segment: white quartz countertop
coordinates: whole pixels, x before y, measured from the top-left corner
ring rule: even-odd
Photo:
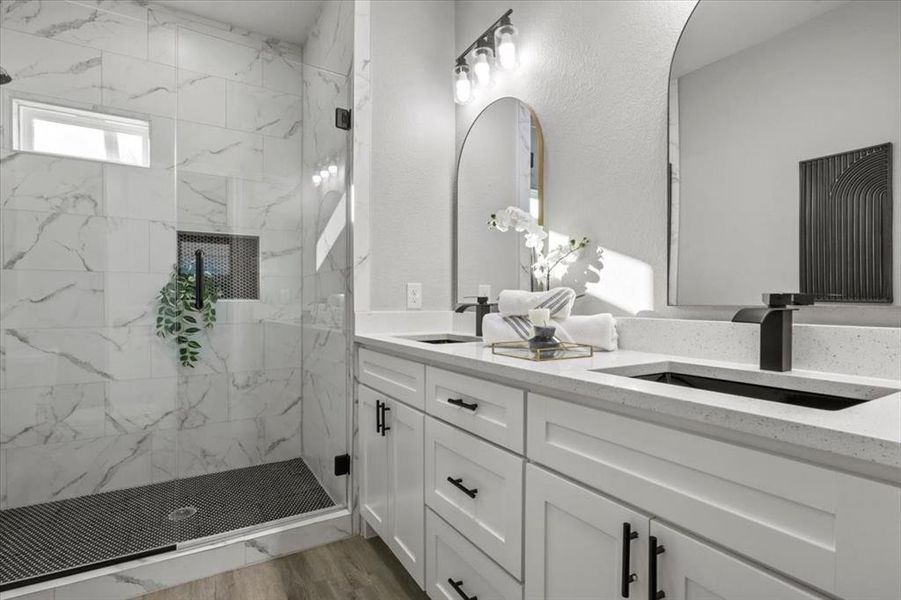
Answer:
[[[577,396],[582,403],[597,403],[599,407],[616,410],[617,405],[629,414],[655,421],[693,424],[693,429],[740,443],[901,483],[901,391],[841,410],[829,411],[671,385],[592,371],[667,361],[733,369],[761,373],[756,366],[627,350],[596,352],[592,358],[537,362],[496,355],[482,342],[433,345],[390,335],[356,335],[358,345],[464,373],[492,378],[550,395],[558,391],[562,398]],[[802,377],[821,381],[826,391],[830,382],[846,386],[901,388],[901,381],[809,371],[794,370],[787,375],[764,373],[776,385],[780,376]]]

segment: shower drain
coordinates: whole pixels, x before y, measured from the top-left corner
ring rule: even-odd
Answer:
[[[167,518],[171,521],[181,521],[193,517],[196,513],[198,509],[192,506],[185,507],[179,508],[169,513]]]

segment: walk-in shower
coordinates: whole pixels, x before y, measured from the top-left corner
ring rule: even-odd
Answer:
[[[0,6],[0,237],[0,591],[233,535],[348,508],[347,456],[349,452],[348,345],[352,327],[349,296],[349,132],[335,128],[335,110],[351,108],[352,0],[221,2],[43,2],[0,2]]]

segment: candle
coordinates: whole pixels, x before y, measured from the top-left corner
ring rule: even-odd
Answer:
[[[550,321],[550,310],[545,308],[540,308],[538,309],[532,309],[528,311],[529,320],[534,327],[543,327],[549,325]]]

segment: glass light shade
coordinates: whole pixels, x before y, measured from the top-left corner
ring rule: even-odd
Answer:
[[[513,25],[507,24],[499,26],[495,31],[495,44],[497,55],[497,65],[504,70],[515,69],[518,65],[517,50],[516,45],[517,43],[518,31]]]
[[[473,69],[478,86],[488,86],[491,82],[491,61],[493,57],[493,50],[486,46],[478,47],[474,52],[474,62]]]
[[[454,93],[455,101],[459,104],[465,104],[469,102],[473,99],[473,89],[472,82],[470,78],[470,69],[468,65],[457,65],[454,69]]]
[[[338,172],[338,168],[337,164],[333,163],[330,163],[328,167],[328,171],[330,175],[336,175]]]
[[[326,168],[322,168],[319,172],[320,176],[323,180],[328,178],[329,176],[329,172]]]
[[[312,181],[315,187],[320,185],[322,181],[322,177],[317,173],[312,175]]]

